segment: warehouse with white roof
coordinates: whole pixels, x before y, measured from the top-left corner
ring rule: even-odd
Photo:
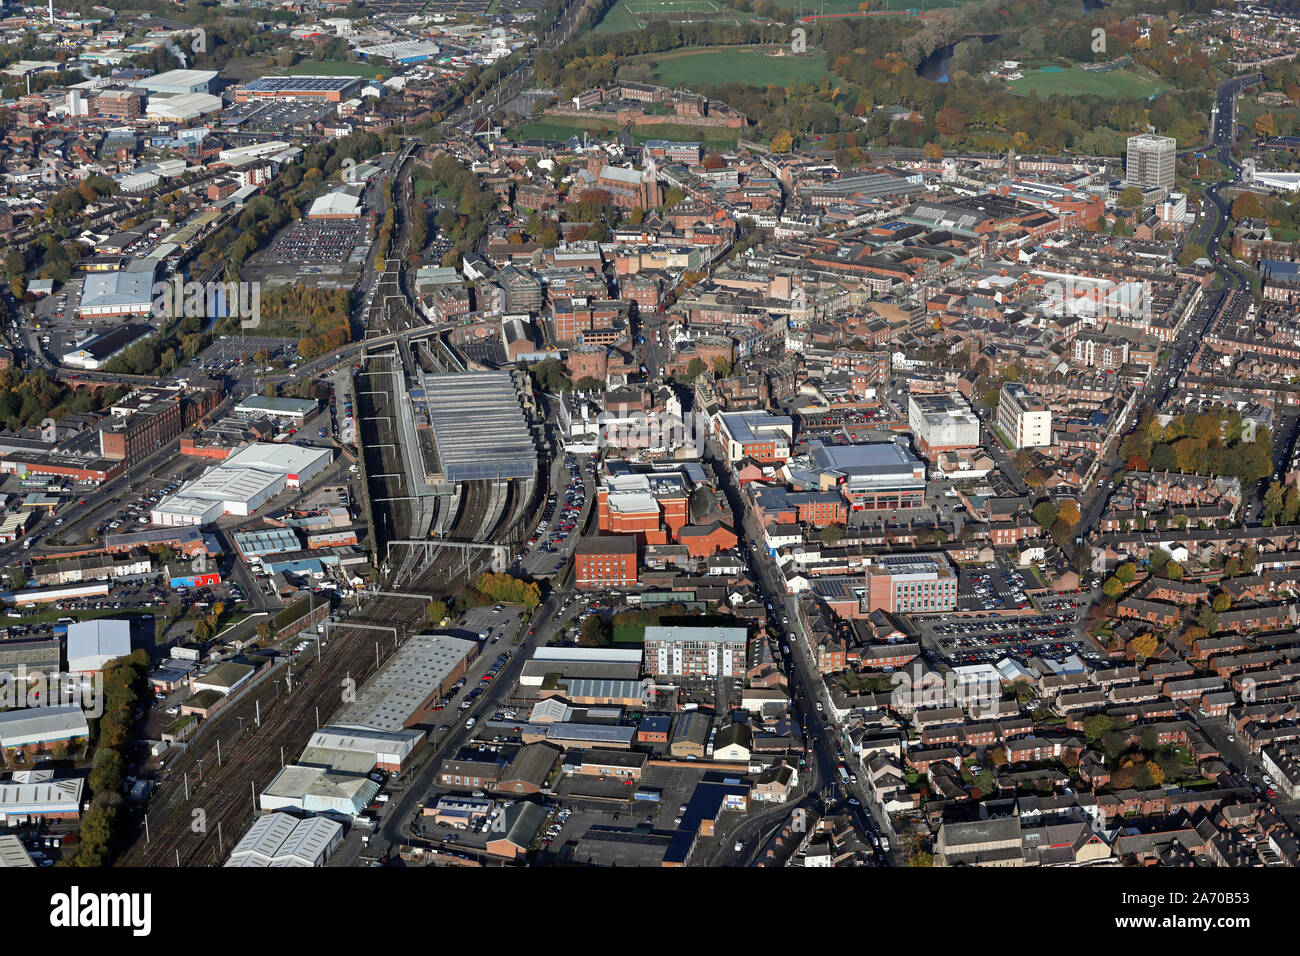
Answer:
[[[379,784],[367,776],[353,773],[342,773],[323,767],[291,764],[284,767],[259,795],[259,806],[263,811],[294,810],[326,816],[344,823],[359,814],[372,802],[379,791]]]
[[[126,620],[97,619],[89,621],[70,623],[67,630],[66,651],[69,672],[74,674],[95,673],[101,671],[110,661],[131,654],[130,622]]]
[[[58,743],[66,743],[76,739],[85,740],[89,738],[89,729],[80,705],[72,704],[52,707],[48,706],[11,710],[0,713],[0,749],[35,747],[43,749]]]
[[[322,817],[316,817],[300,820],[283,813],[271,813],[257,819],[233,850],[225,866],[234,867],[258,867],[277,866],[322,867],[342,842],[344,829],[339,823]]]
[[[85,801],[86,778],[82,776],[55,777],[53,770],[16,771],[9,779],[0,782],[0,826],[11,826],[42,820],[74,820],[78,818]]]
[[[167,122],[188,123],[205,116],[221,112],[224,104],[220,97],[202,93],[189,93],[163,97],[151,97],[146,107],[146,116],[151,119]]]
[[[330,449],[267,443],[254,443],[246,446],[183,487],[174,495],[162,501],[153,509],[151,517],[155,526],[181,526],[209,524],[224,515],[249,516],[273,497],[288,488],[298,488],[328,466],[332,456]]]
[[[206,70],[176,69],[148,77],[133,84],[151,93],[167,95],[196,94],[207,94],[211,92],[212,86],[218,75],[218,71]]]
[[[399,771],[425,737],[424,732],[417,729],[407,729],[391,732],[332,726],[328,726],[312,735],[298,762],[303,765],[316,766],[340,772],[365,774],[376,768],[392,772]]]
[[[362,205],[359,186],[344,186],[344,187],[327,192],[313,201],[306,215],[307,219],[320,220],[358,219],[362,212]]]
[[[448,692],[452,684],[464,674],[472,655],[476,654],[478,646],[476,642],[441,634],[428,634],[411,637],[356,694],[356,700],[343,706],[333,717],[332,722],[336,726],[395,733],[419,722],[433,702]]]

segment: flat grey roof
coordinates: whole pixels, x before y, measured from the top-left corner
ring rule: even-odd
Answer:
[[[423,375],[427,406],[441,469],[448,481],[460,481],[533,477],[537,468],[537,451],[510,374],[506,372],[461,372]]]

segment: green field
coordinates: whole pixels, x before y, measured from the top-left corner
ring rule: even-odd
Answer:
[[[776,56],[770,55],[772,48],[738,47],[715,47],[665,54],[645,58],[651,63],[653,79],[665,85],[699,88],[731,82],[747,82],[755,85],[789,87],[800,83],[817,82],[832,75],[822,50],[803,55]]]
[[[616,33],[642,29],[648,17],[651,21],[665,20],[675,22],[690,21],[692,13],[711,11],[726,12],[721,19],[727,22],[748,22],[754,15],[734,10],[719,0],[622,0],[612,7],[594,30],[601,33]],[[859,13],[860,0],[772,0],[781,8],[801,16]],[[904,11],[915,9],[922,12],[959,6],[972,0],[884,0],[876,4],[877,10]]]
[[[742,131],[738,129],[703,127],[674,124],[657,124],[649,126],[633,127],[628,131],[635,142],[642,143],[654,139],[662,139],[689,142],[699,142],[705,147],[734,147]]]
[[[751,14],[742,13],[729,7],[720,0],[622,0],[610,9],[594,30],[600,33],[616,33],[642,29],[644,23],[661,21],[676,22],[690,21],[694,13],[716,14],[707,18],[712,21],[729,23],[746,22],[752,18]]]
[[[1013,81],[1009,85],[1010,92],[1026,96],[1035,91],[1042,99],[1058,94],[1070,96],[1095,95],[1112,98],[1148,98],[1167,89],[1157,78],[1147,72],[1124,69],[1103,73],[1093,73],[1077,67],[1053,72],[1035,72]]]
[[[307,60],[281,71],[286,75],[298,76],[307,75],[330,76],[354,76],[371,79],[377,75],[392,76],[392,67],[379,63],[366,64],[343,61],[313,61]]]
[[[614,122],[604,123],[595,122],[583,123],[579,121],[569,122],[561,122],[547,118],[523,124],[510,132],[514,140],[543,139],[563,141],[575,135],[581,136],[584,131],[596,138],[607,138],[618,130]]]
[[[800,16],[859,12],[860,0],[800,0],[772,0],[775,4],[785,10],[793,11]],[[874,10],[902,11],[915,9],[921,12],[959,6],[970,0],[884,0],[873,3]]]

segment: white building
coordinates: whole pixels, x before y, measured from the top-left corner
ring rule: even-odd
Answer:
[[[9,779],[0,782],[0,826],[11,826],[44,819],[76,819],[84,803],[86,777],[77,776],[56,778],[51,769],[14,772]]]
[[[322,815],[345,823],[360,814],[372,802],[379,791],[379,784],[367,776],[339,773],[319,766],[286,765],[259,796],[259,804],[262,811],[295,810]]]
[[[151,119],[164,122],[188,123],[207,115],[218,113],[223,109],[223,102],[220,97],[202,93],[188,93],[162,97],[151,97],[146,107],[146,116]]]
[[[257,819],[232,852],[226,866],[234,867],[249,866],[256,867],[279,866],[322,867],[341,843],[343,838],[343,827],[338,822],[321,817],[299,820],[285,813],[271,813]]]
[[[253,443],[243,448],[180,489],[177,494],[160,502],[152,512],[154,526],[168,527],[207,524],[224,515],[249,516],[273,497],[288,488],[298,488],[328,466],[332,456],[330,449],[266,443]]]
[[[48,706],[11,710],[0,713],[0,749],[16,748],[34,746],[42,748],[79,739],[84,740],[89,739],[89,730],[81,706],[74,704],[52,707]]]
[[[69,673],[93,673],[101,671],[111,660],[131,654],[130,621],[99,619],[68,624],[66,645]]]
[[[1020,383],[1006,383],[1001,390],[997,413],[998,422],[1006,432],[1016,449],[1051,446],[1052,442],[1051,411]]]
[[[976,447],[980,442],[980,422],[964,398],[955,393],[948,395],[909,394],[908,417],[909,427],[922,453],[929,455],[944,451]]]

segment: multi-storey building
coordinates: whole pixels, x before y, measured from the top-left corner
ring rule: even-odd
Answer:
[[[579,542],[575,552],[575,586],[579,588],[626,588],[635,587],[637,583],[637,539],[630,535],[600,535],[586,538]]]
[[[1125,172],[1126,181],[1141,186],[1169,189],[1173,187],[1175,175],[1175,154],[1177,146],[1176,138],[1144,133],[1128,138]]]
[[[980,422],[968,404],[957,394],[913,394],[908,398],[908,423],[919,449],[928,456],[945,451],[977,447],[980,441]]]
[[[891,613],[935,613],[955,610],[957,606],[958,577],[944,556],[938,553],[879,555],[866,570],[866,578],[868,611],[882,610]]]
[[[736,462],[747,457],[761,463],[784,462],[789,456],[789,449],[793,436],[793,420],[787,416],[777,416],[764,411],[742,411],[715,415],[715,429],[727,453],[729,461]]]
[[[743,675],[746,669],[747,651],[747,630],[742,627],[679,626],[650,626],[645,629],[644,656],[646,669],[655,676],[717,677]]]
[[[1002,385],[997,412],[997,420],[1010,438],[1015,448],[1045,447],[1052,445],[1052,415],[1050,409],[1020,383],[1011,382]]]

